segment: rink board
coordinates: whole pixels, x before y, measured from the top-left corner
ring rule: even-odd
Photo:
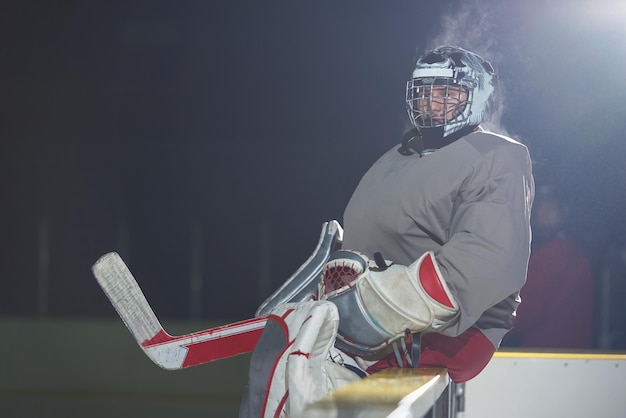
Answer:
[[[607,354],[584,352],[559,353],[553,352],[498,352],[484,370],[475,378],[465,384],[465,410],[460,417],[467,418],[498,418],[557,417],[580,418],[598,417],[607,418],[623,418],[626,414],[626,393],[624,389],[626,382],[626,354]]]
[[[442,394],[450,382],[446,369],[440,368],[390,368],[382,371],[337,389],[318,402],[309,407],[305,415],[306,418],[319,418],[333,416],[383,417],[397,418],[404,417],[422,417],[442,398]]]

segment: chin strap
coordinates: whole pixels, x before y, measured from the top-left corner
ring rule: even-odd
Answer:
[[[406,156],[413,155],[414,151],[420,153],[423,148],[421,137],[418,132],[417,128],[413,128],[403,135],[403,137],[400,148],[399,147],[398,152],[402,155]]]
[[[478,129],[478,125],[470,125],[443,138],[443,127],[427,128],[423,128],[421,132],[415,127],[406,133],[403,137],[401,145],[397,152],[406,156],[411,155],[415,152],[422,156],[426,155],[434,151],[452,143]]]

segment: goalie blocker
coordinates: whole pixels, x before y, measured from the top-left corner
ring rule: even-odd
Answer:
[[[372,262],[363,254],[349,250],[341,250],[332,255],[324,270],[321,298],[333,302],[338,308],[340,318],[339,331],[336,344],[342,351],[359,356],[368,356],[374,354],[397,339],[404,337],[409,333],[439,330],[454,322],[459,311],[458,305],[443,279],[433,254],[429,251],[409,266],[392,264],[388,267],[385,262],[379,262],[380,266]]]

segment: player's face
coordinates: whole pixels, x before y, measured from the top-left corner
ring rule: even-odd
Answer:
[[[417,89],[417,109],[423,121],[435,125],[442,124],[452,119],[460,114],[464,109],[467,102],[468,94],[466,90],[459,87],[445,86],[424,86]]]

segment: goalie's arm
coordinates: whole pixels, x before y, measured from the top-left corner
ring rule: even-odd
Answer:
[[[506,147],[502,146],[484,155],[485,162],[476,168],[476,173],[461,189],[450,224],[449,240],[433,251],[448,286],[457,298],[461,312],[457,323],[440,332],[446,336],[454,337],[477,325],[482,330],[491,329],[489,337],[495,347],[514,319],[514,313],[517,302],[515,297],[525,282],[527,266],[530,253],[530,213],[533,194],[533,183],[527,150],[519,146]],[[486,314],[495,320],[483,322],[479,320]],[[496,307],[502,302],[505,309],[501,310]]]

